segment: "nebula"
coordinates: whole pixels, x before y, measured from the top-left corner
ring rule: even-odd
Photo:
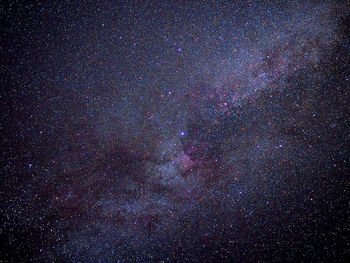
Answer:
[[[323,262],[346,262],[349,258],[350,228],[349,199],[350,100],[349,3],[345,1],[241,1],[144,1],[37,2],[13,2],[2,6],[3,41],[2,45],[1,138],[3,149],[1,160],[1,201],[0,210],[1,262]]]

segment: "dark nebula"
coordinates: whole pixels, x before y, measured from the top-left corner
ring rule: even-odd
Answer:
[[[0,262],[334,262],[345,262],[350,259],[350,36],[350,5],[348,1],[282,1],[248,0],[226,1],[6,1],[0,3],[1,35],[1,101]]]

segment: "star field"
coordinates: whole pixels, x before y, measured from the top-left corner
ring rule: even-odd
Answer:
[[[18,1],[0,4],[1,33],[1,101],[0,262],[346,262],[350,255],[350,177],[349,165],[350,133],[350,82],[349,1],[270,1],[240,0],[234,1]]]

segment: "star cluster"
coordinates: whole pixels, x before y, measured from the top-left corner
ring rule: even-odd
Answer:
[[[350,82],[349,1],[270,1],[240,0],[235,1],[16,1],[1,5],[1,127],[0,235],[1,239],[0,262],[302,262],[346,262],[350,254],[349,128]]]

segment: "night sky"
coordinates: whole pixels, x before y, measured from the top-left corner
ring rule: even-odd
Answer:
[[[92,1],[1,1],[0,8],[0,84],[0,143],[0,262],[286,262],[344,262],[350,259],[350,8],[349,1],[300,1],[237,0],[233,1]]]

